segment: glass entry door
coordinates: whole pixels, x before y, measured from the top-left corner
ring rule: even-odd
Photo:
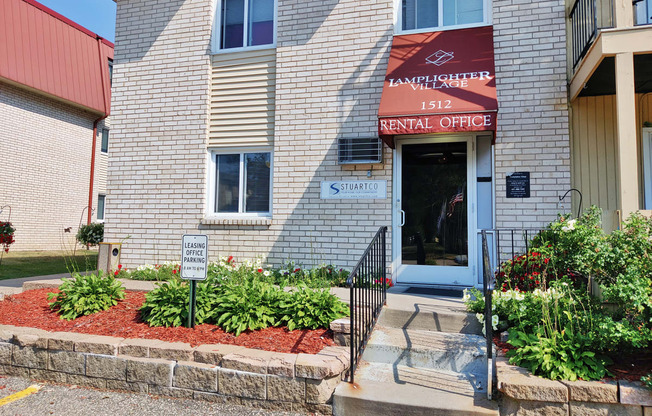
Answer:
[[[475,228],[472,214],[474,190],[474,182],[468,180],[472,177],[472,149],[470,140],[425,143],[421,140],[417,142],[407,142],[399,144],[397,174],[397,223],[395,246],[397,250],[397,282],[404,283],[451,285],[472,285],[475,254],[474,238]]]

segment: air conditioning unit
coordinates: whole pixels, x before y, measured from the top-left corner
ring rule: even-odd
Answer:
[[[373,164],[382,163],[382,141],[378,138],[340,138],[338,141],[338,160],[339,164]]]

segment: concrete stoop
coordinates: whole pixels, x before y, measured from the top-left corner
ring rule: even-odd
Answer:
[[[368,342],[355,374],[355,384],[343,382],[336,388],[333,398],[333,412],[334,416],[386,415],[399,416],[434,415],[498,415],[498,406],[496,402],[488,400],[486,394],[486,342],[484,337],[475,334],[480,331],[478,321],[461,309],[416,302],[411,306],[396,307],[392,305],[385,308]]]

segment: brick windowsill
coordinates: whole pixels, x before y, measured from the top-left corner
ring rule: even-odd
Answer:
[[[205,218],[201,220],[200,225],[205,226],[223,226],[227,225],[234,226],[232,225],[241,226],[270,226],[272,223],[272,217],[261,217],[259,218]]]

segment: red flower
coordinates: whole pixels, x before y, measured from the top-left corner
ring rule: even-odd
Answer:
[[[121,269],[122,269],[123,266],[120,264],[118,266],[119,271]]]
[[[227,258],[227,263],[231,263],[233,260],[233,256],[229,256],[228,260]]]
[[[176,268],[175,270],[174,268],[172,271],[173,274],[176,274],[177,272]]]
[[[120,271],[115,271],[114,276],[117,276],[119,272]]]
[[[300,268],[296,268],[294,271],[294,273],[296,273],[301,270]]]
[[[4,250],[7,254],[9,252],[9,248],[5,248]]]
[[[258,273],[262,273],[263,271],[262,267],[261,269],[260,267],[257,271]]]

